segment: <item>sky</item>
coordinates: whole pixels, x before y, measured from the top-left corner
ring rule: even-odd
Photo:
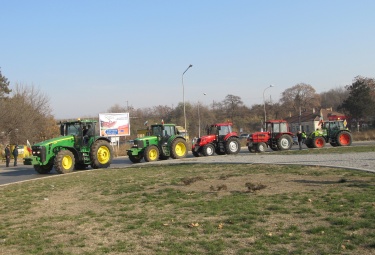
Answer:
[[[224,100],[228,94],[239,96],[245,105],[263,104],[263,94],[274,101],[278,101],[283,91],[299,83],[311,84],[318,93],[351,84],[357,75],[374,78],[375,56],[375,1],[319,0],[309,1],[287,0],[192,0],[188,1],[170,0],[63,0],[0,0],[0,66],[2,75],[9,79],[11,88],[18,84],[25,86],[33,86],[49,98],[53,116],[58,119],[91,116],[107,112],[110,107],[117,105],[123,107],[146,108],[161,105],[175,107],[184,100],[193,104],[199,103],[207,105]],[[194,65],[183,74],[190,64]]]

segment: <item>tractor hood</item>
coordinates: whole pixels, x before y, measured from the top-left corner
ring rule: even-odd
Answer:
[[[54,138],[37,143],[32,146],[46,146],[50,144],[58,144],[66,142],[74,142],[74,136],[72,135],[68,135],[70,136],[62,136]]]
[[[216,139],[216,135],[214,134],[210,135],[203,136],[198,139],[198,143],[200,144],[203,143],[201,144],[206,144],[211,142],[215,140]]]

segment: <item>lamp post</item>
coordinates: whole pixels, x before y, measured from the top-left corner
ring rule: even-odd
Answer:
[[[265,91],[269,88],[271,88],[275,86],[271,84],[271,85],[265,88],[263,92],[263,96],[264,108],[264,125],[266,131],[266,106],[265,95]]]
[[[198,137],[201,137],[201,126],[200,111],[200,103],[198,100]],[[206,93],[203,93],[203,95],[206,95]]]
[[[182,76],[182,81],[183,97],[183,105],[184,117],[184,121],[185,135],[185,139],[187,134],[186,118],[185,100],[184,89],[184,83],[183,78],[184,74],[188,71],[188,69],[192,67],[191,63],[183,73]]]

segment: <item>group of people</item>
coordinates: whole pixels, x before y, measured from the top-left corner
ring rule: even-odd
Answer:
[[[14,166],[17,166],[18,149],[18,145],[15,145],[13,151],[11,151],[10,146],[11,145],[7,145],[5,149],[5,153],[6,167],[9,167],[10,162],[11,158],[11,155],[13,155],[14,159]]]
[[[302,131],[301,133],[300,129],[297,133],[297,137],[299,146],[299,149],[302,150],[302,144],[306,142],[305,141],[307,137],[306,133],[304,132],[306,131]]]

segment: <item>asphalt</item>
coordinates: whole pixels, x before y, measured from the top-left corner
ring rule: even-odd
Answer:
[[[110,168],[114,169],[138,166],[168,164],[173,164],[216,163],[220,164],[224,163],[235,164],[291,164],[317,166],[324,166],[357,170],[375,173],[375,152],[347,153],[312,154],[305,154],[285,155],[274,153],[271,151],[264,153],[250,153],[246,147],[242,147],[240,153],[236,155],[218,155],[207,157],[194,157],[190,152],[187,158],[176,160],[171,159],[167,160],[152,162],[135,164],[131,163],[127,156],[120,157],[116,157],[113,161]],[[50,174],[42,175],[36,173],[32,166],[24,166],[19,159],[18,167],[14,167],[12,163],[10,167],[5,167],[5,162],[0,163],[0,186],[35,179],[48,177],[59,176],[53,169]],[[369,141],[366,145],[375,145],[375,141]],[[297,151],[297,145],[292,148]]]

